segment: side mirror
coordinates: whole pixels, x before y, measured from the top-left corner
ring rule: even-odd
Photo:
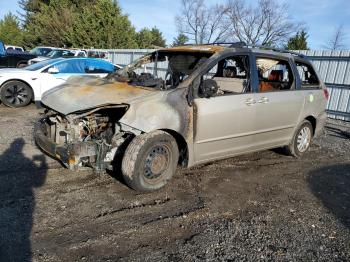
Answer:
[[[212,79],[206,79],[201,82],[199,89],[199,96],[203,98],[209,98],[215,95],[217,92],[219,88],[219,87],[216,81]]]
[[[51,74],[55,74],[59,73],[59,70],[57,68],[53,67],[52,67],[48,69],[48,73]]]

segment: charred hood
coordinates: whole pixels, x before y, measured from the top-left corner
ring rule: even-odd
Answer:
[[[44,93],[41,100],[44,105],[62,114],[67,115],[74,112],[83,111],[94,108],[107,105],[128,104],[133,101],[154,94],[155,91],[146,89],[128,84],[128,83],[113,81],[103,79],[81,78],[73,78],[65,84],[54,88]]]

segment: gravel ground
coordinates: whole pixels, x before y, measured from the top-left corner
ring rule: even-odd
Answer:
[[[350,261],[350,123],[329,120],[323,136],[315,140],[311,149],[301,160],[283,155],[276,151],[265,151],[220,161],[190,169],[179,170],[172,181],[162,190],[147,194],[140,194],[127,188],[123,183],[108,175],[96,175],[89,171],[73,172],[65,169],[57,162],[41,153],[34,144],[32,136],[33,124],[40,115],[40,111],[32,105],[23,109],[12,109],[0,106],[0,261],[199,261],[230,261],[234,260],[251,261]]]

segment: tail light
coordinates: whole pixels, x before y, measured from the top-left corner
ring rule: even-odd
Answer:
[[[324,95],[327,100],[329,99],[329,93],[327,89],[328,88],[323,88]]]

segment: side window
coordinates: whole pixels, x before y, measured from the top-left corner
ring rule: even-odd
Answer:
[[[59,73],[76,73],[81,74],[85,73],[85,69],[86,65],[85,60],[73,59],[75,60],[70,60],[64,61],[53,66],[59,70]]]
[[[84,52],[79,52],[77,56],[80,57],[85,57],[86,56]]]
[[[66,50],[64,50],[63,52],[62,50],[61,56],[64,57],[73,57],[74,55],[74,53],[70,51]]]
[[[249,67],[249,63],[248,56],[240,55],[242,56],[234,56],[226,58],[221,60],[205,74],[202,77],[201,85],[199,91],[199,97],[217,96],[229,94],[238,94],[250,92]],[[207,88],[207,85],[212,86],[211,91]]]
[[[110,73],[115,71],[114,67],[115,66],[111,64],[104,61],[98,61],[90,60],[89,62],[88,60],[88,65],[85,69],[85,72],[88,73],[92,74],[103,73]]]
[[[288,62],[284,60],[274,59],[270,58],[258,57],[256,60],[259,82],[259,92],[271,92],[285,90],[291,90],[294,80],[292,71],[290,66]]]
[[[301,82],[301,87],[304,89],[319,87],[319,81],[313,68],[309,65],[304,63],[298,62],[296,62],[296,64],[298,72]]]

